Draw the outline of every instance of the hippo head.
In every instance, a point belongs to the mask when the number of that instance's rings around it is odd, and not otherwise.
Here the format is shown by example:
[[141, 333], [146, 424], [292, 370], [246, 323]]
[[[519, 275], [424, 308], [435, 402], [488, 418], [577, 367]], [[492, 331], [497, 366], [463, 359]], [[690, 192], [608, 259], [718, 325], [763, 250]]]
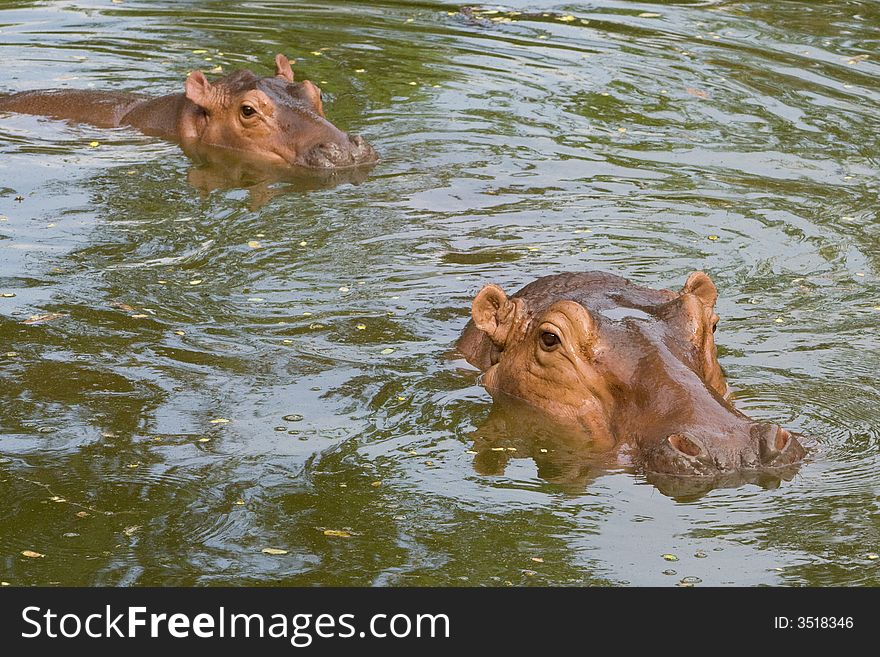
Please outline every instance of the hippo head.
[[247, 70], [237, 71], [211, 84], [201, 71], [192, 72], [185, 82], [185, 96], [192, 104], [184, 116], [181, 135], [191, 151], [197, 146], [229, 149], [258, 157], [269, 164], [322, 169], [329, 169], [373, 164], [378, 160], [375, 151], [361, 136], [348, 136], [325, 118], [319, 88], [308, 80], [296, 83], [289, 60], [279, 53], [276, 57], [276, 73], [274, 77], [260, 77]]
[[642, 288], [614, 275], [593, 272], [546, 276], [509, 297], [496, 285], [484, 286], [472, 303], [472, 320], [459, 341], [459, 349], [471, 363], [484, 370], [482, 383], [496, 397], [512, 397], [535, 407], [565, 427], [577, 426], [598, 450], [630, 445], [634, 459], [650, 474], [716, 476], [736, 471], [783, 467], [800, 460], [806, 452], [796, 438], [778, 425], [753, 421], [732, 407], [725, 397], [726, 382], [716, 357], [714, 334], [718, 320], [714, 310], [718, 290], [705, 272], [692, 272], [680, 292]]

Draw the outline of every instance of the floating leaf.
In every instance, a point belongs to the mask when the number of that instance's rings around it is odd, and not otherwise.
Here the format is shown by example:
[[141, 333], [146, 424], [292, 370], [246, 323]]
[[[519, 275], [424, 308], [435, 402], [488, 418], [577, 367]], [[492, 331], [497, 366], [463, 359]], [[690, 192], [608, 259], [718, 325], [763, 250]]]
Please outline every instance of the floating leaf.
[[382, 482], [378, 480], [374, 481], [370, 484], [370, 485], [375, 488], [380, 487], [382, 484]]
[[91, 141], [89, 144], [89, 146], [94, 148], [99, 146], [99, 142], [97, 141]]
[[255, 240], [252, 240], [247, 242], [247, 246], [253, 249], [257, 249], [261, 248], [261, 244], [260, 242]]
[[16, 296], [14, 293], [2, 293], [1, 295], [0, 293], [0, 297], [5, 298], [12, 298]]
[[669, 553], [667, 553], [662, 555], [663, 559], [670, 562], [674, 562], [679, 560], [677, 556], [673, 554]]
[[268, 547], [261, 549], [262, 553], [269, 555], [275, 556], [279, 556], [288, 554], [289, 552], [288, 550], [277, 548]]
[[194, 279], [190, 281], [189, 280], [189, 285], [193, 285], [193, 286], [201, 284], [203, 282], [202, 279]]
[[29, 550], [25, 550], [20, 553], [24, 556], [30, 558], [42, 558], [46, 556], [41, 553], [35, 551]]
[[366, 325], [362, 324], [359, 324], [356, 326], [357, 330], [364, 330], [366, 329]]
[[383, 355], [388, 355], [395, 352], [396, 351], [392, 348], [386, 348], [379, 352]]
[[349, 538], [352, 536], [350, 532], [343, 530], [338, 530], [326, 529], [322, 532], [325, 536], [332, 537]]
[[544, 563], [544, 559], [541, 557], [532, 557], [531, 560], [537, 563]]
[[66, 315], [59, 313], [50, 313], [48, 314], [31, 316], [31, 317], [27, 319], [22, 321], [21, 323], [27, 325], [33, 325], [45, 323], [60, 318], [64, 317]]
[[76, 517], [82, 518], [89, 517], [91, 514], [85, 511], [81, 511], [76, 513]]
[[229, 423], [232, 421], [231, 420], [224, 418], [217, 418], [209, 420], [209, 423], [214, 424], [224, 424]]
[[719, 236], [717, 235], [709, 235], [708, 238], [711, 241], [717, 241], [719, 238]]
[[649, 18], [654, 18], [662, 16], [660, 15], [662, 14], [651, 12], [643, 12], [639, 14], [638, 13], [638, 17]]
[[569, 15], [565, 15], [558, 18], [558, 20], [562, 22], [572, 22], [576, 20], [575, 16]]

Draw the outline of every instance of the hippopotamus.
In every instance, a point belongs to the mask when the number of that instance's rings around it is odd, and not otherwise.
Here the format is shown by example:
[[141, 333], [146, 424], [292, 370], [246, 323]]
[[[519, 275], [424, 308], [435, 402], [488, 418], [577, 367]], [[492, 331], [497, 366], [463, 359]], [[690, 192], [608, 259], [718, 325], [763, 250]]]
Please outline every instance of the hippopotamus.
[[190, 157], [209, 158], [212, 150], [236, 152], [267, 165], [325, 170], [374, 164], [377, 160], [376, 151], [360, 136], [350, 136], [325, 119], [320, 89], [310, 81], [295, 82], [291, 64], [283, 54], [275, 57], [275, 76], [261, 77], [248, 70], [239, 70], [210, 83], [202, 71], [191, 72], [185, 81], [185, 92], [153, 98], [136, 94], [86, 90], [40, 90], [0, 95], [0, 110], [53, 117], [105, 127], [132, 126], [146, 134], [177, 142]]
[[634, 464], [649, 476], [719, 478], [742, 471], [765, 472], [788, 468], [802, 460], [807, 452], [797, 437], [777, 424], [755, 421], [733, 407], [729, 399], [726, 379], [718, 362], [715, 341], [717, 288], [704, 271], [690, 273], [680, 291], [642, 287], [614, 274], [599, 272], [564, 273], [542, 277], [510, 296], [494, 283], [483, 287], [473, 300], [470, 319], [457, 344], [457, 350], [469, 363], [482, 371], [481, 382], [496, 402], [513, 401], [536, 412], [524, 424], [564, 436], [564, 451], [570, 455], [578, 443], [627, 465]]

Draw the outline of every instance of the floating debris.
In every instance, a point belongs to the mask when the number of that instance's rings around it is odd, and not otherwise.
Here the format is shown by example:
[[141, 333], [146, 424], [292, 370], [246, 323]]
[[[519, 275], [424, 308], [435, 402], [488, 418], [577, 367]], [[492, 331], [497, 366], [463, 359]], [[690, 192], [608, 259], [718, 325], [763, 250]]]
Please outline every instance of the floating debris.
[[707, 558], [708, 556], [705, 552], [701, 551], [697, 551], [694, 555], [695, 558]]
[[24, 556], [30, 558], [43, 558], [46, 556], [43, 554], [35, 551], [29, 550], [25, 550], [20, 553]]
[[224, 418], [216, 418], [209, 420], [210, 425], [211, 424], [224, 424], [229, 423], [232, 421], [231, 420]]
[[350, 532], [343, 530], [339, 530], [326, 529], [322, 532], [325, 536], [332, 537], [349, 538], [353, 536]]
[[541, 557], [531, 557], [531, 560], [537, 563], [544, 563], [544, 559]]
[[66, 316], [61, 313], [48, 313], [50, 314], [38, 315], [34, 315], [27, 319], [22, 321], [21, 324], [30, 325], [35, 325], [44, 323], [55, 320]]
[[304, 418], [301, 414], [290, 414], [282, 417], [283, 420], [287, 422], [298, 422], [303, 420]]
[[289, 551], [284, 549], [268, 547], [262, 549], [261, 552], [268, 555], [277, 556], [285, 555], [289, 553]]

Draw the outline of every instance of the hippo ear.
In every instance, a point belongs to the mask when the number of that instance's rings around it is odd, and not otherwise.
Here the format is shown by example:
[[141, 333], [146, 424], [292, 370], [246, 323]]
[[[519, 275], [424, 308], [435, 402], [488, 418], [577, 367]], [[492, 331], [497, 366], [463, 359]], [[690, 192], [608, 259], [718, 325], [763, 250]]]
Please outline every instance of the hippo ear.
[[701, 271], [695, 271], [689, 275], [682, 290], [682, 294], [692, 294], [696, 296], [709, 308], [714, 308], [718, 294], [717, 289], [715, 285], [707, 274]]
[[216, 105], [214, 90], [202, 71], [198, 70], [190, 73], [187, 78], [185, 84], [186, 97], [194, 103], [209, 112]]
[[485, 333], [497, 347], [503, 349], [514, 320], [515, 305], [498, 285], [490, 284], [481, 289], [472, 303], [472, 318], [477, 328]]
[[290, 62], [284, 55], [280, 53], [276, 55], [275, 62], [275, 73], [276, 77], [280, 77], [290, 82], [294, 82], [294, 74]]

